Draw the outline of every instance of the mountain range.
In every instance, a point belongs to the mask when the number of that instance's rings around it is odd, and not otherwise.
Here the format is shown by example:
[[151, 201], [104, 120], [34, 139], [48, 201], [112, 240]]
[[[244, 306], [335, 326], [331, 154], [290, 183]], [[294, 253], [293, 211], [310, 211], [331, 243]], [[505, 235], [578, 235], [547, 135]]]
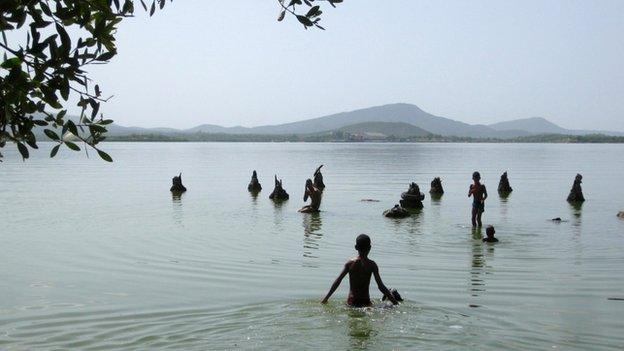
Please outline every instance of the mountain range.
[[283, 124], [252, 127], [225, 127], [209, 124], [204, 124], [188, 129], [126, 127], [114, 124], [108, 126], [109, 135], [113, 136], [151, 134], [169, 135], [180, 134], [206, 133], [208, 134], [267, 135], [311, 134], [338, 131], [376, 136], [391, 135], [400, 137], [411, 136], [435, 135], [480, 138], [498, 138], [502, 139], [544, 134], [582, 135], [595, 134], [602, 134], [616, 136], [624, 136], [624, 132], [579, 130], [566, 129], [540, 117], [520, 119], [486, 125], [477, 124], [473, 125], [440, 116], [436, 116], [424, 111], [414, 104], [396, 103], [334, 114], [316, 118]]

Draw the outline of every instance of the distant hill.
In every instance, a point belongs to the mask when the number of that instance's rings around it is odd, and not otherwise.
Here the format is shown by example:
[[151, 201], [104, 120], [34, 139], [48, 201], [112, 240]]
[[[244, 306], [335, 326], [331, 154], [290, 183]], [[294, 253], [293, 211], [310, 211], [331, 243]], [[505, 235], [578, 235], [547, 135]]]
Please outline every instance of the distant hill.
[[216, 125], [210, 124], [204, 124], [188, 129], [187, 129], [182, 132], [189, 133], [199, 133], [197, 132], [205, 133], [215, 133], [236, 134], [249, 134], [252, 128], [243, 127], [239, 126], [233, 127], [224, 127]]
[[531, 117], [533, 118], [519, 119], [491, 124], [490, 123], [489, 127], [500, 132], [511, 131], [511, 130], [528, 132], [528, 135], [552, 134], [573, 135], [583, 135], [602, 134], [610, 136], [624, 136], [624, 133], [620, 132], [595, 130], [572, 130], [561, 127], [541, 117]]
[[[508, 139], [546, 134], [577, 135], [602, 134], [613, 136], [624, 136], [623, 132], [576, 130], [568, 130], [540, 117], [514, 120], [487, 125], [472, 125], [447, 118], [433, 115], [422, 110], [417, 106], [403, 103], [396, 103], [334, 114], [321, 117], [284, 124], [253, 127], [226, 127], [210, 124], [204, 124], [188, 129], [127, 127], [113, 124], [108, 126], [109, 136], [121, 136], [154, 134], [170, 136], [201, 133], [205, 134], [244, 135], [308, 135], [338, 131], [353, 133], [366, 133], [379, 137], [391, 135], [398, 137], [427, 136], [427, 133], [447, 137]], [[42, 134], [43, 128], [37, 127], [36, 134]], [[404, 133], [414, 133], [409, 135]]]
[[568, 130], [561, 127], [541, 117], [534, 117], [532, 118], [520, 119], [492, 124], [488, 126], [496, 131], [516, 130], [525, 131], [534, 134], [543, 134], [547, 133], [552, 134], [565, 134], [569, 132]]
[[339, 113], [317, 118], [296, 122], [278, 125], [263, 126], [251, 128], [247, 131], [256, 134], [296, 134], [313, 133], [339, 129], [346, 126], [367, 122], [384, 122], [405, 123], [413, 125], [435, 134], [444, 135], [483, 137], [492, 137], [497, 135], [497, 131], [484, 125], [472, 125], [446, 118], [432, 115], [411, 104], [398, 103]]
[[389, 122], [364, 122], [343, 127], [339, 129], [341, 131], [362, 136], [366, 139], [367, 137], [372, 139], [385, 138], [392, 136], [401, 138], [432, 135], [433, 134], [421, 128], [406, 123], [396, 122], [397, 123]]

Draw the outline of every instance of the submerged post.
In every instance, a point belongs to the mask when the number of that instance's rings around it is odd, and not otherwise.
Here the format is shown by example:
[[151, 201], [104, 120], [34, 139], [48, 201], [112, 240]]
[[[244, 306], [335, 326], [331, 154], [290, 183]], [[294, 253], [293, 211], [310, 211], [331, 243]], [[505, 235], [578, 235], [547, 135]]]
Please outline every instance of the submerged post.
[[416, 183], [412, 182], [409, 186], [408, 191], [402, 193], [400, 203], [401, 206], [407, 208], [418, 208], [418, 209], [423, 207], [422, 201], [424, 200], [425, 195], [421, 193], [419, 187]]
[[498, 187], [498, 192], [502, 194], [508, 194], [512, 192], [513, 190], [509, 182], [507, 172], [505, 172], [501, 175]]
[[179, 176], [174, 176], [172, 179], [172, 185], [170, 189], [171, 192], [176, 194], [180, 194], [187, 191], [186, 187], [182, 184], [181, 174], [180, 172]]
[[320, 165], [316, 170], [314, 174], [314, 179], [313, 183], [316, 188], [321, 191], [323, 191], [325, 187], [325, 185], [323, 181], [323, 176], [321, 172], [321, 167], [322, 169], [323, 165]]
[[258, 180], [257, 173], [255, 169], [252, 174], [251, 180], [249, 184], [248, 185], [248, 191], [253, 192], [257, 192], [261, 191], [262, 187]]
[[273, 192], [268, 197], [274, 201], [280, 201], [287, 200], [289, 199], [289, 195], [284, 189], [282, 184], [282, 180], [278, 180], [277, 176], [275, 174], [275, 183]]
[[440, 177], [436, 177], [432, 180], [431, 184], [430, 193], [433, 196], [440, 196], [444, 194], [444, 192]]
[[574, 181], [572, 188], [570, 191], [567, 201], [571, 203], [580, 203], [585, 201], [584, 195], [583, 194], [581, 185], [582, 181], [582, 176], [581, 174], [577, 174]]

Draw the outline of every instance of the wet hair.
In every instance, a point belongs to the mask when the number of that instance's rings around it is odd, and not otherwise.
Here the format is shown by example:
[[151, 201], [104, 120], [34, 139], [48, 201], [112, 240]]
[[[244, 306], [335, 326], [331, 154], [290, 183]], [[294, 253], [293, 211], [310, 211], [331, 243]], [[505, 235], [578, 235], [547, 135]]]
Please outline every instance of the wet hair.
[[313, 185], [313, 184], [312, 180], [308, 178], [306, 181], [306, 187], [312, 185]]
[[360, 234], [356, 239], [356, 243], [355, 248], [358, 250], [363, 250], [370, 249], [371, 245], [371, 240], [369, 236], [365, 234]]
[[489, 224], [486, 228], [486, 234], [489, 236], [491, 232], [492, 237], [494, 235], [495, 231], [494, 226], [490, 225]]
[[476, 172], [473, 172], [472, 177], [472, 179], [475, 179], [480, 180], [481, 178], [480, 173], [478, 171], [474, 171]]

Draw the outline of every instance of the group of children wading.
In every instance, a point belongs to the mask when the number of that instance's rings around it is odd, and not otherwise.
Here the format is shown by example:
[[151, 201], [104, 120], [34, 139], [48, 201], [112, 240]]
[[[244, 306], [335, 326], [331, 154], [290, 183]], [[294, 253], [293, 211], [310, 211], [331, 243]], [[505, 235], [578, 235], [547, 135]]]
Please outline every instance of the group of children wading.
[[[385, 286], [381, 278], [377, 264], [372, 260], [367, 257], [371, 249], [371, 240], [369, 236], [365, 234], [360, 234], [356, 239], [355, 249], [358, 251], [358, 256], [346, 262], [341, 272], [331, 286], [329, 291], [322, 301], [323, 304], [327, 303], [331, 296], [340, 285], [344, 277], [348, 274], [350, 287], [347, 299], [347, 304], [352, 307], [369, 307], [373, 305], [369, 294], [369, 289], [371, 276], [374, 276], [377, 286], [385, 298], [395, 305], [403, 299], [395, 288], [391, 291]], [[480, 173], [475, 171], [472, 176], [473, 182], [469, 188], [468, 196], [473, 198], [471, 219], [473, 227], [482, 227], [482, 222], [481, 217], [484, 210], [484, 204], [487, 197], [487, 191], [485, 185], [480, 183]], [[487, 237], [482, 240], [485, 242], [496, 242], [499, 240], [494, 237], [495, 230], [493, 226], [487, 226], [486, 231]], [[309, 186], [314, 187], [310, 184], [306, 184], [306, 195]]]

